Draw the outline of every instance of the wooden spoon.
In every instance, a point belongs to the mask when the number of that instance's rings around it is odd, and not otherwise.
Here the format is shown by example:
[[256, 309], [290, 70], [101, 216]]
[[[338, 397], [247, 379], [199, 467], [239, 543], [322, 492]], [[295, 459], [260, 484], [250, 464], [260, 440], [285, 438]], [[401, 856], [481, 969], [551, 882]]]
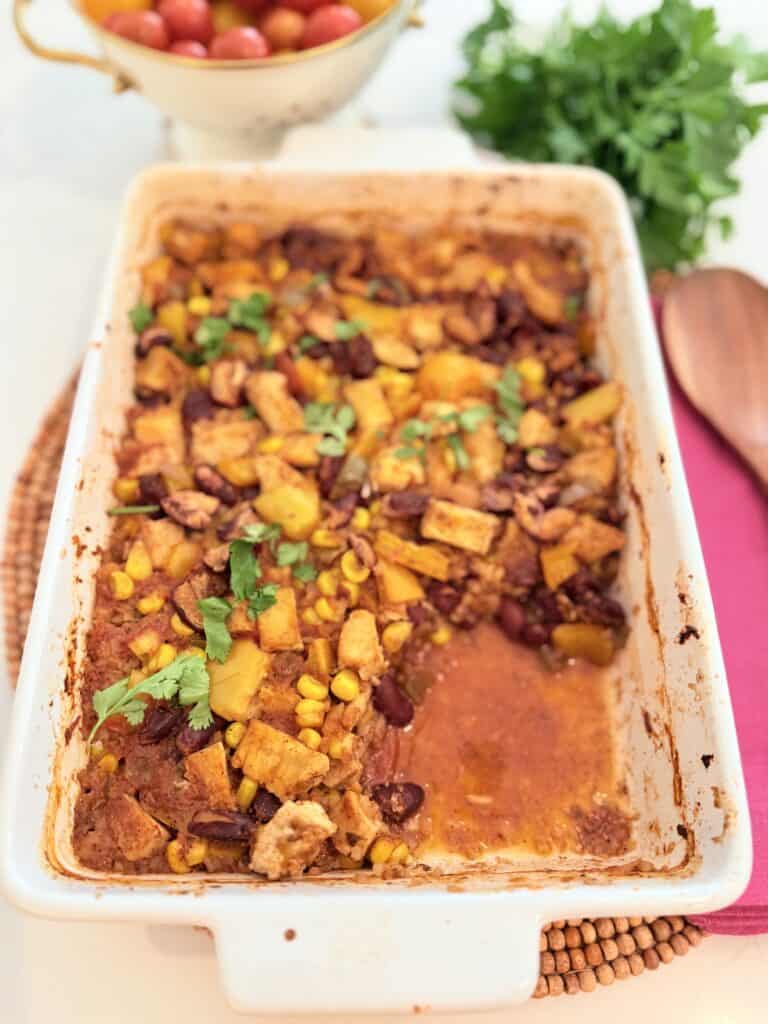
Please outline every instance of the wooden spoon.
[[733, 269], [705, 269], [695, 271], [677, 282], [665, 293], [662, 314], [665, 348], [678, 382], [694, 406], [744, 458], [768, 488], [768, 291], [749, 275]]

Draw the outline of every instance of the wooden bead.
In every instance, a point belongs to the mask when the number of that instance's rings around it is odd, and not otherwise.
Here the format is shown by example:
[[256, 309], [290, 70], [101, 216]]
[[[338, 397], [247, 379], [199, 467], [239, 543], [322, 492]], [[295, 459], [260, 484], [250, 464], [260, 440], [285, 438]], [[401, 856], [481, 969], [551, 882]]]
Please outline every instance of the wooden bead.
[[584, 992], [591, 992], [595, 990], [597, 986], [597, 980], [594, 971], [589, 969], [579, 972], [578, 977], [580, 989]]
[[546, 978], [539, 976], [533, 995], [533, 998], [537, 999], [545, 997], [548, 993], [548, 987]]
[[682, 933], [673, 934], [670, 939], [670, 944], [674, 952], [678, 956], [683, 956], [687, 954], [690, 948], [690, 945], [686, 937]]
[[569, 927], [577, 928], [582, 924], [583, 919], [579, 918], [580, 919], [567, 919], [565, 924]]
[[542, 931], [539, 936], [539, 951], [543, 952], [547, 950], [547, 941], [545, 933]]
[[569, 973], [564, 976], [565, 991], [567, 995], [574, 995], [579, 993], [579, 983], [576, 974]]
[[635, 976], [644, 972], [645, 964], [642, 954], [639, 952], [635, 951], [627, 957], [631, 972]]
[[618, 947], [616, 941], [612, 939], [605, 939], [600, 942], [601, 948], [606, 961], [614, 961], [619, 954]]
[[625, 917], [618, 917], [614, 919], [614, 923], [616, 932], [620, 934], [628, 931], [630, 926], [629, 925], [629, 919]]
[[615, 975], [611, 966], [606, 963], [602, 963], [596, 968], [595, 973], [599, 984], [606, 986], [611, 985], [615, 979]]
[[598, 918], [595, 922], [596, 931], [598, 936], [603, 939], [612, 938], [615, 933], [613, 922], [610, 918]]
[[669, 916], [667, 920], [674, 933], [681, 932], [685, 926], [685, 922], [684, 918], [677, 916]]
[[651, 926], [652, 931], [657, 942], [666, 942], [672, 933], [672, 929], [668, 922], [663, 918], [658, 918]]
[[553, 951], [561, 950], [565, 948], [565, 936], [563, 931], [559, 928], [552, 928], [548, 934], [548, 942], [549, 948]]
[[595, 942], [597, 934], [593, 924], [588, 921], [584, 921], [580, 927], [580, 930], [584, 944], [589, 944]]
[[639, 917], [629, 917], [628, 922], [631, 928], [638, 927], [643, 923], [643, 919]]
[[564, 983], [562, 977], [556, 974], [554, 975], [550, 975], [547, 979], [548, 990], [550, 996], [558, 996], [563, 994], [564, 990]]
[[582, 943], [582, 939], [580, 931], [577, 926], [569, 925], [564, 931], [566, 947], [572, 949], [580, 947]]
[[604, 961], [602, 950], [597, 943], [591, 943], [584, 947], [584, 951], [587, 962], [591, 967], [595, 967]]
[[614, 971], [615, 976], [617, 980], [624, 980], [632, 975], [629, 964], [626, 958], [622, 956], [615, 959], [611, 965]]
[[688, 923], [683, 929], [683, 933], [686, 937], [692, 946], [697, 946], [701, 944], [703, 937], [701, 930], [695, 926]]
[[620, 955], [627, 956], [635, 951], [636, 945], [634, 938], [631, 933], [625, 933], [617, 934], [616, 942]]
[[674, 958], [675, 954], [670, 944], [666, 941], [657, 943], [655, 949], [661, 961], [666, 964], [670, 963]]
[[640, 925], [632, 929], [632, 933], [639, 949], [644, 950], [651, 948], [654, 943], [653, 935], [650, 929], [647, 925]]
[[570, 955], [572, 971], [583, 971], [587, 966], [587, 962], [582, 948], [580, 948], [571, 950]]
[[566, 923], [564, 919], [560, 919], [552, 922], [551, 924], [551, 928], [556, 929], [563, 929]]
[[541, 954], [540, 959], [540, 973], [543, 975], [550, 975], [554, 973], [555, 969], [555, 960], [553, 954], [547, 951]]
[[643, 954], [643, 958], [646, 968], [650, 970], [656, 970], [660, 964], [660, 959], [654, 948], [649, 948], [644, 950]]
[[571, 963], [569, 955], [567, 951], [564, 950], [555, 952], [555, 969], [557, 974], [566, 974], [571, 968]]

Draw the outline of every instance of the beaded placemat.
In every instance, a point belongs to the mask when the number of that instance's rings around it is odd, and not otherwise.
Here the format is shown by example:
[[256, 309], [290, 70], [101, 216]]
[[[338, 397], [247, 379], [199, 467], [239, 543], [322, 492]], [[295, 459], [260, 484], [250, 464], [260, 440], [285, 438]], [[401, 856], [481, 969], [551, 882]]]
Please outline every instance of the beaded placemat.
[[[703, 932], [681, 916], [652, 918], [614, 918], [557, 920], [543, 930], [540, 937], [540, 975], [533, 998], [594, 991], [599, 985], [606, 986], [668, 963], [702, 942]], [[17, 476], [8, 510], [2, 571], [7, 669], [12, 685], [16, 681], [65, 442], [76, 383], [74, 379], [58, 398], [46, 416]]]

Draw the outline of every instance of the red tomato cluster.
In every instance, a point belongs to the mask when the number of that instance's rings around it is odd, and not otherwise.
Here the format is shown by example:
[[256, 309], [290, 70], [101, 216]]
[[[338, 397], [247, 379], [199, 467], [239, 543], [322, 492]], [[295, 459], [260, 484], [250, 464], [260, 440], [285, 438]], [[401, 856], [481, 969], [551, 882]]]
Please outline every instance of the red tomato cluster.
[[135, 43], [187, 57], [236, 60], [265, 58], [271, 55], [309, 49], [334, 41], [357, 31], [368, 21], [382, 13], [395, 0], [278, 0], [179, 0], [86, 0], [86, 8], [105, 28]]

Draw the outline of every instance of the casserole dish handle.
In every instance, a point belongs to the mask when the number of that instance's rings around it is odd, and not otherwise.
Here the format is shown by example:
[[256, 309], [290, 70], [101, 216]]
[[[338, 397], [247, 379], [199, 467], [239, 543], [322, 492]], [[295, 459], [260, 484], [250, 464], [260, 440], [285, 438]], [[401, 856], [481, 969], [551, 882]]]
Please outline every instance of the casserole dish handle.
[[313, 1013], [418, 1012], [413, 1009], [487, 1009], [527, 1001], [536, 985], [539, 969], [539, 933], [543, 922], [534, 911], [515, 912], [501, 893], [465, 894], [378, 891], [360, 902], [359, 890], [353, 904], [342, 891], [336, 904], [308, 896], [297, 903], [289, 896], [281, 908], [278, 901], [254, 910], [237, 909], [213, 923], [220, 977], [228, 999], [236, 1010], [246, 1013]]

